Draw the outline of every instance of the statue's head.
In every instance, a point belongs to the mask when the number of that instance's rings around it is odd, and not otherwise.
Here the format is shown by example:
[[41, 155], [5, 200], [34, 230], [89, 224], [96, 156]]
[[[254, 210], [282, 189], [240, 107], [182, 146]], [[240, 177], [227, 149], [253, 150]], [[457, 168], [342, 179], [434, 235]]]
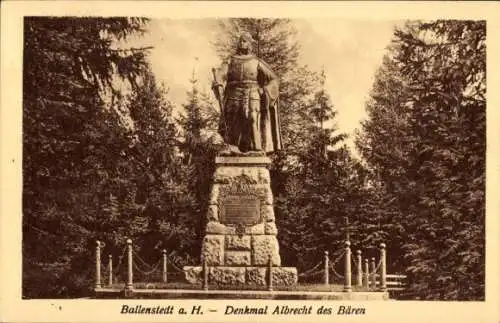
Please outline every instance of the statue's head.
[[255, 41], [251, 35], [247, 32], [243, 32], [242, 34], [241, 32], [238, 42], [237, 54], [249, 54], [252, 52], [252, 48], [253, 44]]

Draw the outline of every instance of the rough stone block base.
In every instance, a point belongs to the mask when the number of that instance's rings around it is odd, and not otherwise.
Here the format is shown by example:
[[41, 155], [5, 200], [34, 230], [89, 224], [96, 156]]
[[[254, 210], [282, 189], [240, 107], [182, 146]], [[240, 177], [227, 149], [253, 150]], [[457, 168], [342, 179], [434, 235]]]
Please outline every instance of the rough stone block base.
[[[273, 286], [296, 285], [298, 276], [296, 268], [288, 267], [281, 267], [281, 261], [277, 237], [278, 229], [275, 222], [275, 218], [269, 168], [271, 161], [264, 153], [256, 155], [220, 156], [216, 157], [216, 169], [212, 184], [206, 217], [205, 235], [202, 246], [201, 259], [208, 267], [207, 273], [209, 285], [234, 286], [242, 285], [259, 286], [265, 287], [271, 278]], [[184, 271], [186, 280], [191, 283], [198, 284], [202, 283], [204, 273], [201, 266], [185, 266]], [[268, 268], [269, 265], [273, 266], [270, 273]]]
[[246, 283], [250, 285], [257, 286], [263, 286], [267, 285], [266, 276], [267, 268], [261, 267], [248, 267], [246, 271]]
[[[245, 284], [255, 286], [266, 286], [267, 282], [268, 268], [264, 267], [242, 267], [219, 266], [215, 267], [208, 267], [208, 283], [218, 285], [234, 285]], [[272, 283], [276, 286], [287, 286], [296, 285], [298, 278], [297, 269], [294, 267], [272, 267]], [[201, 266], [186, 266], [182, 269], [184, 270], [185, 278], [189, 283], [198, 284], [202, 283], [203, 277], [203, 271]]]
[[279, 253], [279, 245], [276, 236], [268, 235], [263, 235], [259, 236], [253, 236], [252, 243], [252, 265], [263, 266], [267, 266], [270, 258], [273, 266], [281, 266], [281, 261]]
[[251, 264], [250, 257], [251, 259], [251, 255], [250, 251], [226, 251], [225, 256], [225, 265], [230, 266], [247, 266]]
[[203, 242], [203, 246], [202, 253], [208, 265], [216, 266], [224, 264], [224, 235], [206, 235]]
[[278, 285], [286, 286], [295, 285], [297, 284], [298, 278], [297, 269], [294, 267], [273, 267], [272, 270], [272, 278], [273, 284]]
[[224, 285], [239, 285], [245, 283], [245, 267], [209, 267], [209, 274], [208, 278], [209, 284]]

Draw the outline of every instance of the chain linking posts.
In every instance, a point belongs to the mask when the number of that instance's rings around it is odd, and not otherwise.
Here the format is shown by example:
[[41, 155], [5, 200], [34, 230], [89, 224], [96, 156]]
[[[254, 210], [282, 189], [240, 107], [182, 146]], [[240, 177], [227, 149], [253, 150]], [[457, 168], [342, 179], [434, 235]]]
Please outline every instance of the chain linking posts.
[[380, 246], [380, 257], [381, 261], [380, 272], [380, 290], [383, 291], [387, 291], [386, 280], [386, 247], [385, 243], [381, 243]]
[[99, 240], [97, 240], [96, 243], [96, 267], [95, 280], [96, 278], [95, 284], [95, 288], [100, 288], [102, 287], [101, 282], [101, 244]]
[[133, 288], [133, 256], [132, 241], [131, 239], [127, 239], [126, 244], [127, 242], [128, 258], [128, 278], [126, 286], [127, 291], [128, 290], [132, 290]]
[[351, 282], [351, 255], [350, 242], [346, 240], [345, 245], [345, 270], [344, 275], [345, 279], [344, 288], [344, 292], [350, 292], [352, 291]]
[[362, 282], [362, 277], [363, 273], [362, 268], [362, 254], [361, 250], [357, 250], [357, 264], [356, 262], [357, 270], [357, 274], [356, 279], [357, 277], [356, 286], [361, 287], [363, 283]]

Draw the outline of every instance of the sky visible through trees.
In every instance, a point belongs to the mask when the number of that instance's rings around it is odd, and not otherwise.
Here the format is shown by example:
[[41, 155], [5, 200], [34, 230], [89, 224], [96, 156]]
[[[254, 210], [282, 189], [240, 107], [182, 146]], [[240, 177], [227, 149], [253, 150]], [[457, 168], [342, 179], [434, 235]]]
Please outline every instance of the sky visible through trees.
[[[373, 81], [374, 74], [390, 42], [394, 27], [401, 25], [402, 21], [365, 21], [321, 18], [323, 19], [297, 19], [292, 22], [297, 32], [296, 39], [301, 47], [299, 61], [317, 72], [324, 69], [326, 76], [325, 89], [332, 98], [339, 112], [338, 121], [339, 128], [350, 135], [346, 142], [353, 149], [353, 131], [358, 128], [361, 120], [365, 115], [364, 104]], [[217, 38], [218, 19], [189, 19], [185, 20], [155, 19], [148, 24], [148, 32], [136, 41], [143, 46], [153, 46], [150, 57], [152, 66], [159, 81], [163, 81], [169, 86], [171, 99], [180, 105], [186, 98], [186, 90], [190, 88], [189, 78], [194, 68], [198, 74], [200, 90], [210, 91], [211, 68], [219, 65], [221, 61], [210, 44]]]
[[[23, 295], [28, 298], [82, 297], [91, 293], [93, 252], [97, 238], [105, 243], [103, 253], [119, 256], [126, 238], [133, 239], [142, 258], [152, 262], [163, 247], [176, 267], [199, 264], [200, 247], [215, 156], [222, 144], [212, 132], [220, 114], [206, 83], [210, 81], [203, 69], [211, 68], [235, 48], [230, 40], [238, 29], [251, 32], [259, 45], [259, 53], [280, 77], [280, 115], [285, 150], [272, 154], [271, 174], [282, 262], [304, 272], [322, 260], [324, 250], [337, 258], [346, 236], [345, 219], [350, 219], [352, 248], [366, 249], [369, 257], [383, 241], [387, 246], [389, 271], [408, 275], [408, 288], [404, 298], [435, 300], [484, 300], [485, 261], [486, 37], [485, 21], [409, 21], [394, 28], [395, 22], [351, 22], [310, 24], [286, 19], [259, 19], [241, 18], [224, 21], [202, 20], [196, 30], [209, 23], [204, 35], [186, 27], [189, 22], [118, 18], [26, 18], [24, 33], [23, 126]], [[300, 55], [310, 55], [324, 47], [333, 51], [317, 55], [316, 66]], [[355, 137], [347, 124], [363, 119]], [[304, 33], [323, 35], [303, 45]], [[341, 31], [348, 26], [358, 26], [350, 32]], [[355, 115], [349, 123], [340, 117]]]

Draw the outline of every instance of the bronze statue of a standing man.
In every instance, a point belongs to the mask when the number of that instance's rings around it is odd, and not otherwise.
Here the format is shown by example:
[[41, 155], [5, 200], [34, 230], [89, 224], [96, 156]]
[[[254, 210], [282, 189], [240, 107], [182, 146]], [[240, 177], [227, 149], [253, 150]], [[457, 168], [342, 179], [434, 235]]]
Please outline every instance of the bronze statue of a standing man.
[[[240, 36], [236, 54], [232, 56], [228, 65], [223, 66], [221, 73], [222, 80], [218, 81], [214, 71], [214, 81], [213, 88], [221, 106], [222, 115], [221, 119], [220, 132], [226, 143], [239, 148], [241, 152], [257, 151], [270, 152], [281, 149], [282, 145], [279, 125], [278, 106], [279, 80], [267, 64], [252, 54], [252, 45], [254, 41], [248, 33]], [[226, 81], [226, 85], [222, 95], [221, 91], [222, 81]]]

